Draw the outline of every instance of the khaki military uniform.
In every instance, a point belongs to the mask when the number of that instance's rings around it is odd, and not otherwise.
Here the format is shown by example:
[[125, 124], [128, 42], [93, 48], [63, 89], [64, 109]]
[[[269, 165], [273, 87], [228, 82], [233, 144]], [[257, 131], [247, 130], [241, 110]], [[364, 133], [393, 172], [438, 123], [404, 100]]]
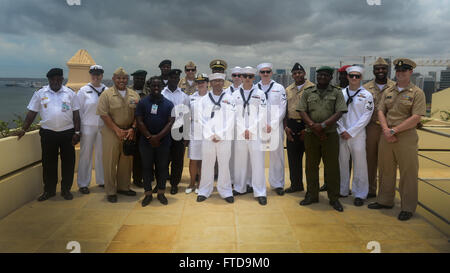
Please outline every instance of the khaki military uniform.
[[395, 85], [394, 81], [388, 79], [385, 85], [382, 90], [380, 90], [374, 80], [371, 81], [362, 86], [371, 93], [373, 97], [374, 105], [374, 111], [371, 120], [366, 128], [366, 153], [368, 170], [369, 190], [369, 194], [376, 194], [377, 190], [377, 177], [378, 155], [378, 150], [379, 142], [382, 131], [382, 129], [378, 120], [378, 113], [377, 109], [380, 102], [381, 97], [384, 91], [391, 88]]
[[[328, 139], [321, 141], [308, 126], [306, 130], [305, 140], [306, 158], [307, 194], [314, 199], [318, 199], [319, 191], [319, 165], [322, 158], [324, 165], [324, 176], [326, 180], [328, 196], [329, 200], [333, 202], [339, 200], [340, 188], [340, 174], [338, 157], [339, 155], [339, 136], [336, 130], [336, 123], [323, 129]], [[325, 121], [337, 112], [347, 112], [347, 107], [344, 97], [340, 88], [330, 85], [325, 90], [321, 90], [314, 86], [304, 89], [296, 110], [300, 112], [306, 112], [313, 122], [317, 123], [321, 123]]]
[[193, 81], [192, 85], [190, 85], [186, 77], [182, 79], [181, 79], [178, 85], [179, 88], [188, 95], [193, 95], [191, 94], [195, 93], [197, 88], [195, 82], [195, 78]]
[[[108, 126], [104, 126], [102, 130], [103, 156], [104, 175], [105, 183], [105, 190], [108, 195], [115, 195], [117, 190], [128, 191], [130, 185], [132, 162], [132, 156], [125, 156], [123, 153], [123, 140], [119, 139], [115, 133]], [[102, 93], [99, 99], [97, 110], [97, 115], [108, 115], [119, 128], [126, 130], [131, 128], [135, 118], [135, 110], [140, 98], [139, 94], [128, 87], [125, 97], [122, 97], [114, 85]]]
[[[396, 134], [397, 140], [395, 143], [388, 143], [383, 135], [380, 139], [378, 162], [379, 162], [380, 178], [379, 191], [377, 199], [378, 204], [389, 206], [394, 206], [397, 164], [400, 172], [399, 190], [401, 198], [401, 207], [402, 211], [411, 212], [415, 212], [418, 200], [418, 157], [417, 153], [418, 147], [418, 136], [415, 128], [410, 129]], [[383, 92], [380, 102], [377, 109], [385, 114], [388, 127], [392, 128], [400, 124], [413, 115], [418, 115], [423, 116], [426, 112], [426, 104], [424, 92], [416, 86], [411, 83], [400, 92], [396, 85]]]
[[286, 88], [287, 104], [287, 126], [292, 130], [294, 141], [286, 140], [287, 150], [291, 187], [294, 190], [303, 190], [303, 168], [302, 164], [304, 152], [305, 151], [304, 142], [300, 139], [301, 131], [305, 130], [305, 125], [301, 118], [300, 113], [296, 109], [298, 105], [304, 89], [306, 89], [315, 85], [307, 79], [299, 91], [296, 84], [294, 83], [290, 85]]

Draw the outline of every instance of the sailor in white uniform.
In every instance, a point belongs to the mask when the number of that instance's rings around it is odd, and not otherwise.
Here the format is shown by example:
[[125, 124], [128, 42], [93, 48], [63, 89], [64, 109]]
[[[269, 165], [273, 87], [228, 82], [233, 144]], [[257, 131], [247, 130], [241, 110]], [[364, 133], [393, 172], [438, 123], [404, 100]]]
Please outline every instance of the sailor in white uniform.
[[285, 176], [285, 172], [284, 141], [283, 121], [286, 113], [286, 106], [287, 104], [285, 88], [280, 84], [271, 79], [273, 74], [272, 70], [273, 66], [271, 63], [262, 63], [257, 66], [261, 80], [257, 85], [265, 94], [268, 106], [268, 119], [269, 125], [266, 132], [270, 134], [270, 142], [267, 147], [270, 156], [269, 171], [269, 182], [271, 186], [279, 196], [284, 194]]
[[363, 68], [358, 66], [351, 66], [346, 69], [349, 82], [349, 86], [341, 90], [342, 91], [348, 107], [348, 112], [344, 114], [337, 123], [337, 130], [340, 135], [339, 164], [340, 164], [340, 191], [341, 197], [346, 197], [349, 192], [350, 176], [349, 165], [350, 155], [353, 163], [353, 171], [352, 192], [355, 197], [354, 202], [355, 206], [363, 206], [363, 199], [366, 199], [368, 192], [368, 177], [366, 153], [366, 132], [365, 128], [370, 121], [374, 107], [372, 94], [361, 86]]
[[108, 88], [102, 83], [101, 83], [104, 71], [101, 65], [92, 65], [89, 71], [91, 78], [91, 82], [81, 88], [77, 93], [77, 97], [80, 105], [81, 130], [83, 133], [80, 144], [80, 151], [77, 178], [77, 182], [80, 192], [84, 194], [90, 193], [88, 188], [91, 181], [92, 167], [92, 155], [95, 146], [95, 172], [97, 185], [102, 186], [104, 185], [104, 174], [102, 158], [102, 139], [101, 130], [104, 125], [103, 121], [96, 113], [99, 97], [102, 92]]
[[264, 160], [264, 151], [261, 146], [261, 140], [262, 130], [267, 124], [267, 109], [265, 93], [252, 83], [256, 73], [256, 69], [249, 66], [241, 69], [241, 76], [243, 84], [239, 90], [233, 93], [233, 97], [236, 104], [236, 130], [235, 153], [235, 168], [234, 195], [238, 195], [248, 193], [246, 188], [248, 183], [252, 184], [254, 197], [256, 197], [261, 205], [267, 205]]
[[201, 179], [197, 198], [197, 202], [205, 201], [212, 193], [214, 186], [214, 165], [217, 158], [218, 166], [218, 175], [217, 188], [219, 195], [229, 203], [233, 203], [234, 199], [231, 185], [229, 164], [231, 153], [231, 140], [233, 136], [235, 105], [231, 96], [224, 91], [223, 87], [225, 79], [225, 74], [221, 73], [213, 73], [208, 77], [212, 88], [201, 100], [199, 109], [200, 113], [203, 134], [202, 149], [202, 156]]

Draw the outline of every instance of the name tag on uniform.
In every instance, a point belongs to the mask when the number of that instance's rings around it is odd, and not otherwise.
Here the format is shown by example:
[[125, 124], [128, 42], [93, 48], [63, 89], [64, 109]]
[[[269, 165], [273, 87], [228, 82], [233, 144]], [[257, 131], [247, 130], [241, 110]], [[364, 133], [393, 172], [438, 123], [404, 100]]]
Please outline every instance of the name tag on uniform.
[[151, 114], [155, 114], [156, 115], [157, 114], [158, 106], [157, 104], [153, 104], [151, 108]]
[[66, 112], [66, 111], [70, 110], [70, 106], [65, 102], [63, 102], [62, 105], [62, 112]]

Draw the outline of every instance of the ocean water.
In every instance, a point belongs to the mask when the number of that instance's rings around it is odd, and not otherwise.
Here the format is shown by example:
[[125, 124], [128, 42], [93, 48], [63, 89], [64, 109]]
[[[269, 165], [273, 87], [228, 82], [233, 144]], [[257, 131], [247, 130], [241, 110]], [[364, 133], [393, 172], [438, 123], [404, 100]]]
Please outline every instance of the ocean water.
[[10, 122], [10, 126], [11, 128], [15, 127], [12, 120], [17, 118], [13, 115], [16, 114], [20, 115], [24, 118], [28, 111], [27, 106], [37, 88], [28, 87], [14, 86], [10, 87], [0, 83], [0, 120]]

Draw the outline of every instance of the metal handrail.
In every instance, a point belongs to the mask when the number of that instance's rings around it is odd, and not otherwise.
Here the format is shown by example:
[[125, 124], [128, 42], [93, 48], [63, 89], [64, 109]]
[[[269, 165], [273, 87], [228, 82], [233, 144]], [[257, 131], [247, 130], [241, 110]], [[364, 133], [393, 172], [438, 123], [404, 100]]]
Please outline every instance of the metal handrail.
[[425, 183], [444, 193], [448, 195], [450, 195], [450, 193], [449, 193], [446, 191], [436, 186], [421, 178], [418, 178], [420, 181]]
[[450, 165], [447, 164], [434, 159], [428, 157], [420, 154], [417, 155], [420, 156], [434, 162], [442, 165], [448, 167], [450, 167]]
[[449, 138], [450, 138], [450, 134], [445, 133], [429, 129], [428, 129], [424, 127], [421, 127], [417, 129], [430, 133], [435, 134]]

